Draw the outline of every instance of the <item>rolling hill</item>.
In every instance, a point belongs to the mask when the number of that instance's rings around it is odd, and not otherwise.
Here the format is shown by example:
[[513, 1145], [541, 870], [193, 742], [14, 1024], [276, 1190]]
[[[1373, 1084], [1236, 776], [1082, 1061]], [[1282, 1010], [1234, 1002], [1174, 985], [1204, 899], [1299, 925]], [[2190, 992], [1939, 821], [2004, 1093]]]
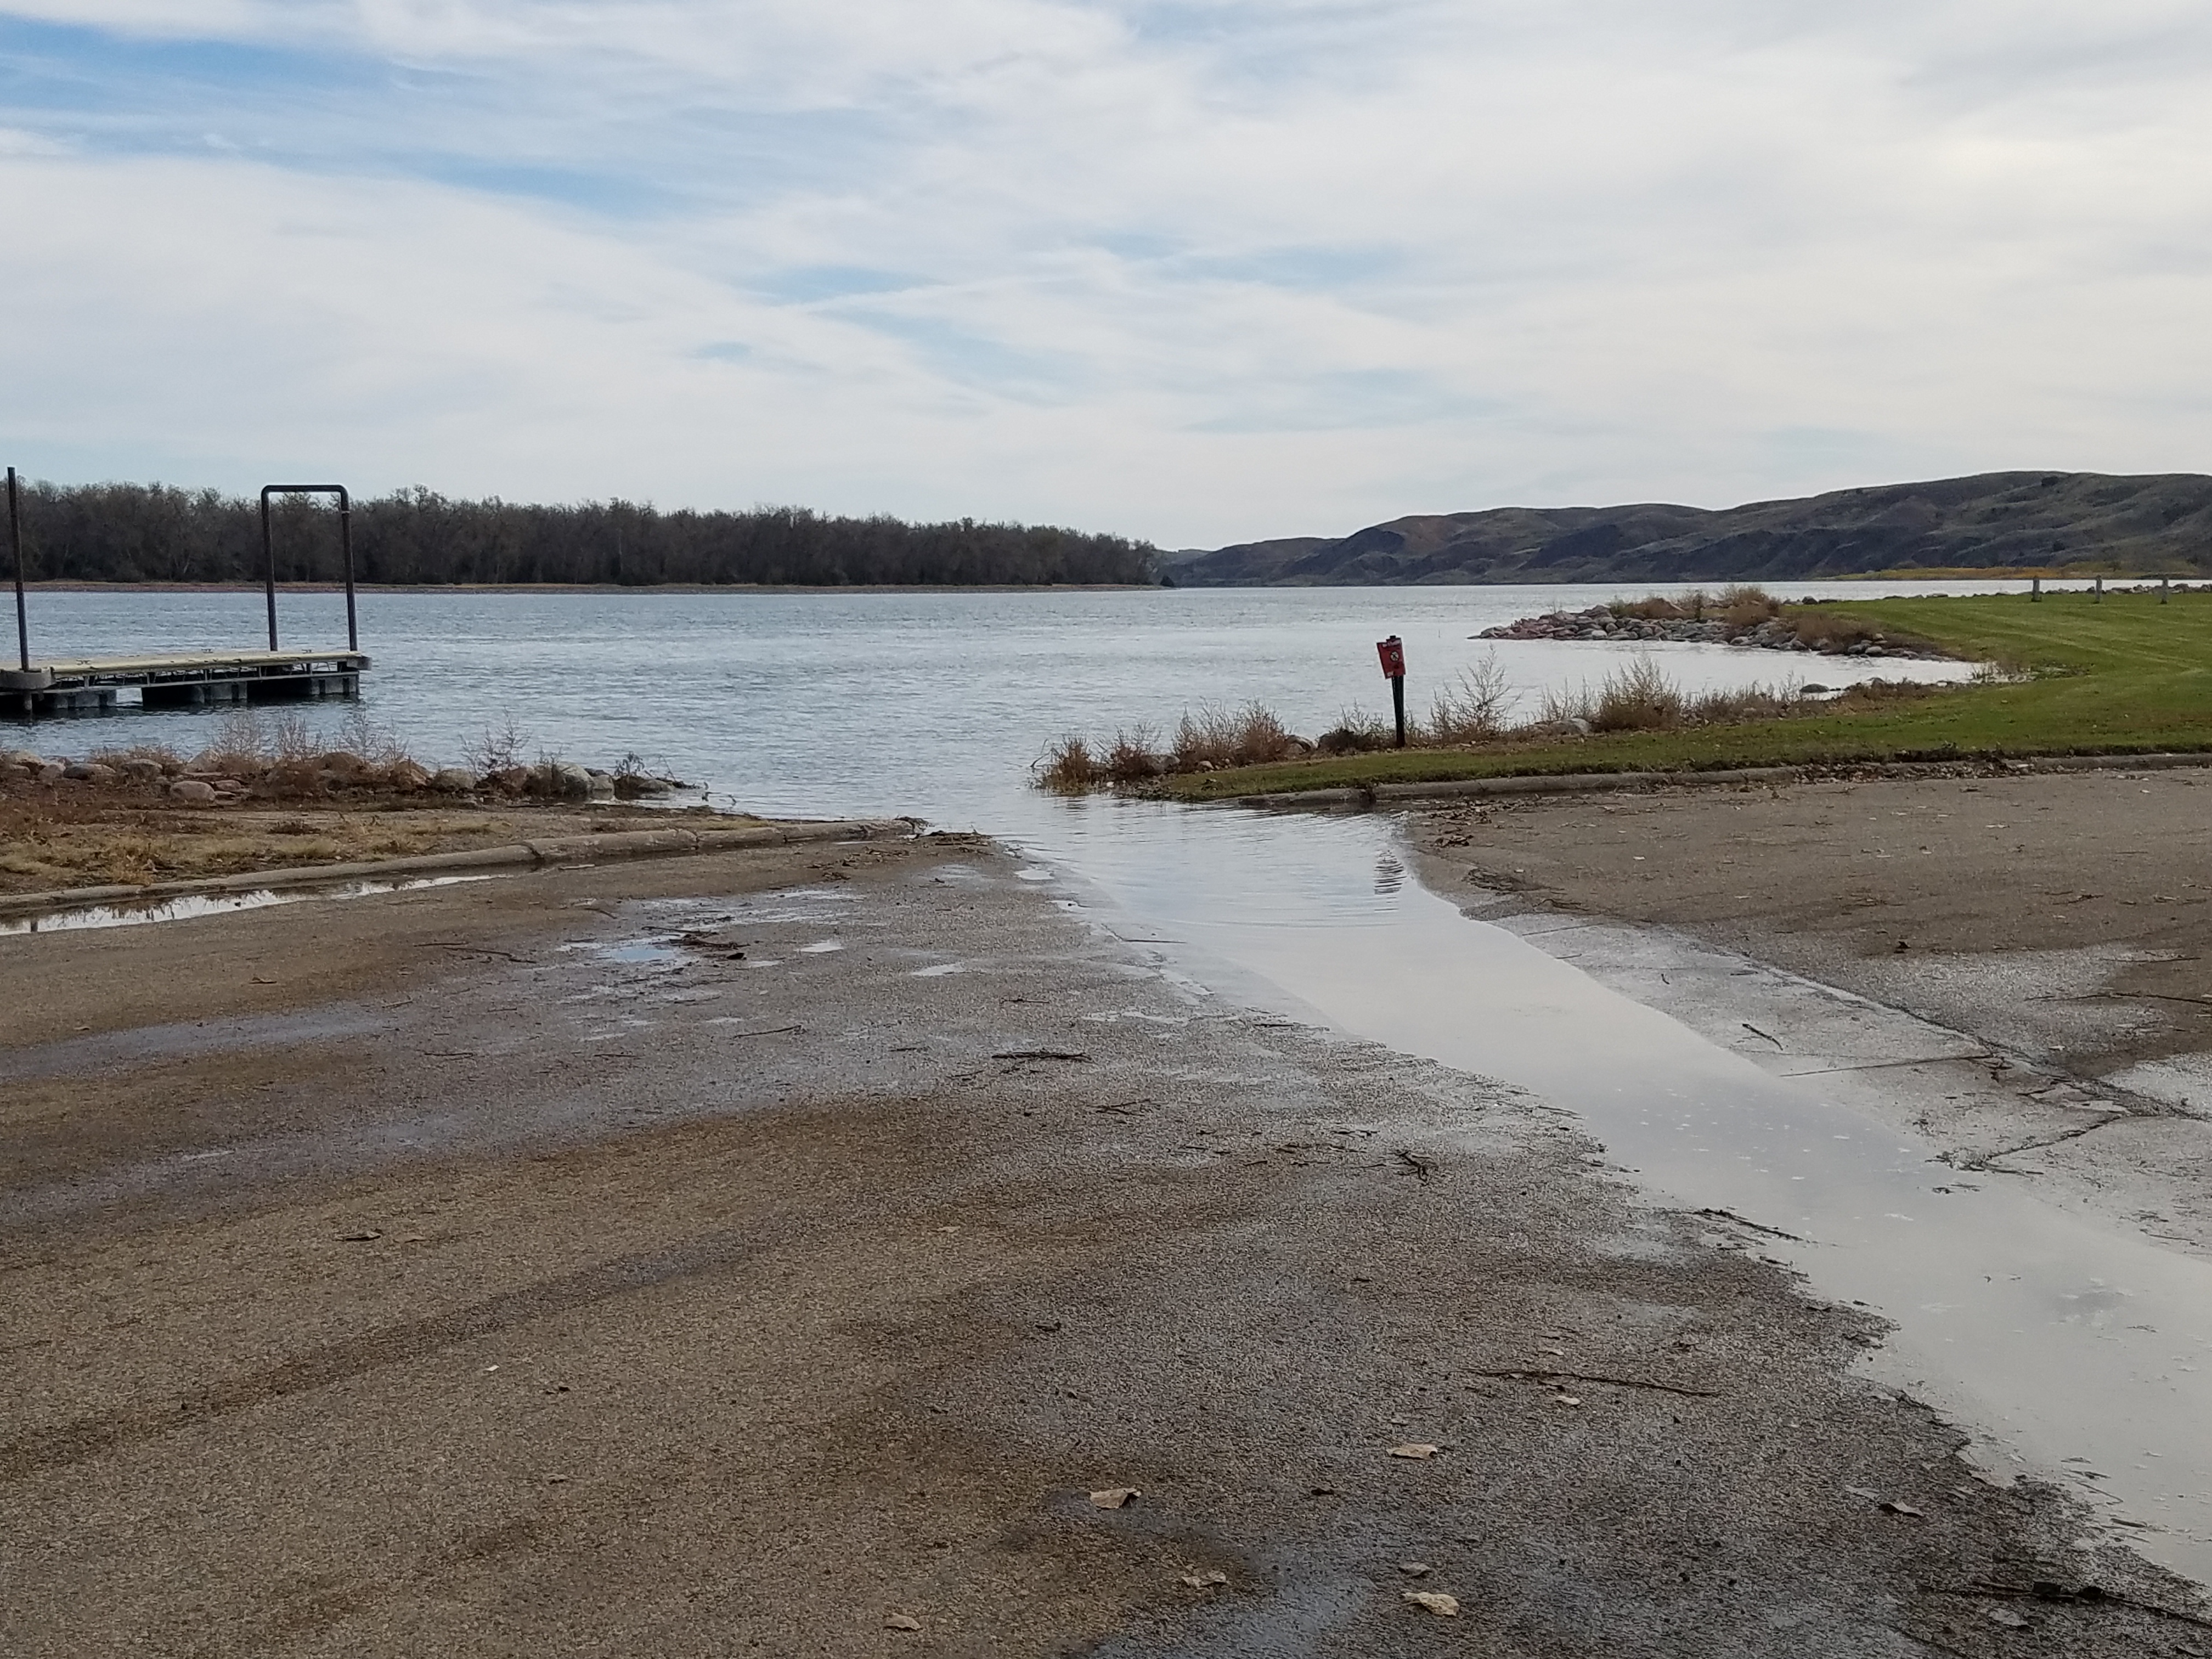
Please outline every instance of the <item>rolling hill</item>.
[[2114, 573], [2212, 575], [2212, 476], [2006, 472], [1860, 489], [1717, 510], [1657, 503], [1604, 507], [1508, 508], [1400, 518], [1337, 539], [1296, 537], [1171, 555], [1166, 569], [1181, 586], [1353, 585], [1798, 580], [1915, 568], [2051, 570], [2070, 566]]

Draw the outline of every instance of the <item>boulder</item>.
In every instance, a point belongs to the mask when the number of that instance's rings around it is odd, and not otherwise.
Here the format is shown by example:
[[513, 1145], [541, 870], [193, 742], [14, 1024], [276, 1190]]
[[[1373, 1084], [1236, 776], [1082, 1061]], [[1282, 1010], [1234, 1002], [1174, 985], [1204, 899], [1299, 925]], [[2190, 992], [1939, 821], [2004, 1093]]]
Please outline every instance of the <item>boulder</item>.
[[133, 757], [122, 761], [120, 769], [125, 777], [132, 783], [142, 785], [157, 782], [164, 777], [164, 768], [160, 761], [143, 757]]
[[209, 783], [195, 777], [177, 780], [169, 786], [169, 793], [172, 799], [186, 804], [203, 805], [213, 804], [217, 799], [217, 791]]
[[449, 767], [439, 769], [429, 780], [429, 787], [438, 792], [450, 793], [469, 793], [477, 787], [475, 774], [465, 769]]
[[58, 761], [47, 761], [41, 763], [33, 775], [33, 781], [41, 784], [51, 785], [58, 784], [63, 778], [65, 769], [64, 763]]
[[588, 781], [588, 798], [594, 799], [611, 799], [617, 793], [615, 780], [611, 775], [598, 769], [590, 769], [586, 772]]
[[0, 764], [34, 769], [46, 764], [45, 757], [33, 751], [18, 748], [0, 753]]
[[392, 765], [387, 774], [391, 787], [396, 789], [412, 792], [428, 787], [431, 782], [431, 775], [427, 769], [410, 759], [403, 759]]
[[506, 793], [518, 795], [526, 793], [531, 787], [534, 775], [532, 769], [518, 765], [503, 769], [488, 775], [484, 781], [487, 787], [496, 788]]
[[535, 774], [532, 781], [540, 792], [564, 799], [588, 799], [593, 793], [590, 774], [585, 768], [573, 763], [555, 760]]
[[94, 762], [78, 762], [64, 766], [63, 776], [70, 781], [102, 784], [112, 783], [118, 775], [114, 768], [105, 763]]
[[617, 797], [627, 799], [665, 797], [671, 793], [671, 786], [666, 780], [634, 773], [617, 773], [613, 777], [614, 792]]

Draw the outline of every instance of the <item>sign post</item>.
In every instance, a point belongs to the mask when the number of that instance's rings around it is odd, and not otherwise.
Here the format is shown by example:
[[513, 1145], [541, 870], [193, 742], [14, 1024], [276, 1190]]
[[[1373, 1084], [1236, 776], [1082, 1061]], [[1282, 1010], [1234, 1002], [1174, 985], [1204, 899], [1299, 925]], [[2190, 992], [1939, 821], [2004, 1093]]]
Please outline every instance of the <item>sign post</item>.
[[1376, 644], [1382, 672], [1391, 683], [1395, 720], [1396, 747], [1402, 749], [1407, 745], [1407, 727], [1404, 690], [1405, 665], [1402, 642], [1399, 636], [1394, 635]]

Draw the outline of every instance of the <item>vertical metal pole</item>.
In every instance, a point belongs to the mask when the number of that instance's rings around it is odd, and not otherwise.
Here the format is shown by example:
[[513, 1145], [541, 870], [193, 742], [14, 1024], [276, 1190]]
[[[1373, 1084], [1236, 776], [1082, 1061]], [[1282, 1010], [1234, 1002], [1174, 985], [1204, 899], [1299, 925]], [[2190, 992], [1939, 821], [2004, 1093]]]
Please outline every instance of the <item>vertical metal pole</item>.
[[264, 556], [268, 650], [273, 653], [278, 649], [276, 584], [276, 565], [270, 523], [270, 488], [264, 487], [261, 493], [261, 527]]
[[27, 644], [27, 625], [25, 592], [26, 569], [19, 515], [17, 473], [14, 466], [8, 467], [6, 476], [8, 515], [14, 566], [14, 591], [18, 628], [20, 666], [27, 674], [30, 668]]
[[1405, 708], [1404, 680], [1403, 676], [1393, 676], [1392, 682], [1396, 732], [1396, 748], [1402, 749], [1407, 746], [1407, 726]]
[[2039, 602], [2042, 596], [2041, 583], [2041, 576], [2032, 578], [2031, 601]]
[[2160, 605], [2168, 604], [2169, 597], [2170, 578], [2161, 575], [2160, 587]]
[[337, 490], [341, 538], [345, 576], [346, 609], [349, 651], [358, 651], [358, 643], [356, 606], [356, 579], [350, 532], [349, 495], [342, 485]]
[[2094, 602], [2100, 603], [2104, 595], [2104, 580], [2101, 574], [2094, 578]]

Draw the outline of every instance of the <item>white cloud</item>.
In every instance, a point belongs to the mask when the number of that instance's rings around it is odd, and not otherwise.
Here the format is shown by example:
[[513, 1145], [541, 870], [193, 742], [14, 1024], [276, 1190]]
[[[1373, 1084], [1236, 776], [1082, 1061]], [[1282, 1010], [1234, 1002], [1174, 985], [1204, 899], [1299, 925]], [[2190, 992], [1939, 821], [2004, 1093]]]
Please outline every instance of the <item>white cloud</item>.
[[0, 414], [13, 451], [73, 476], [183, 470], [233, 486], [304, 465], [378, 487], [422, 480], [456, 491], [1052, 517], [1185, 543], [1348, 527], [1397, 513], [1536, 499], [1738, 499], [1990, 466], [2186, 469], [2212, 444], [2203, 314], [2212, 286], [2212, 21], [2170, 3], [1677, 4], [1195, 0], [1178, 6], [999, 0], [582, 3], [87, 0], [0, 14], [288, 53], [332, 84], [311, 96], [268, 76], [221, 89], [223, 109], [0, 110], [0, 183], [25, 234], [0, 246], [23, 398]]

